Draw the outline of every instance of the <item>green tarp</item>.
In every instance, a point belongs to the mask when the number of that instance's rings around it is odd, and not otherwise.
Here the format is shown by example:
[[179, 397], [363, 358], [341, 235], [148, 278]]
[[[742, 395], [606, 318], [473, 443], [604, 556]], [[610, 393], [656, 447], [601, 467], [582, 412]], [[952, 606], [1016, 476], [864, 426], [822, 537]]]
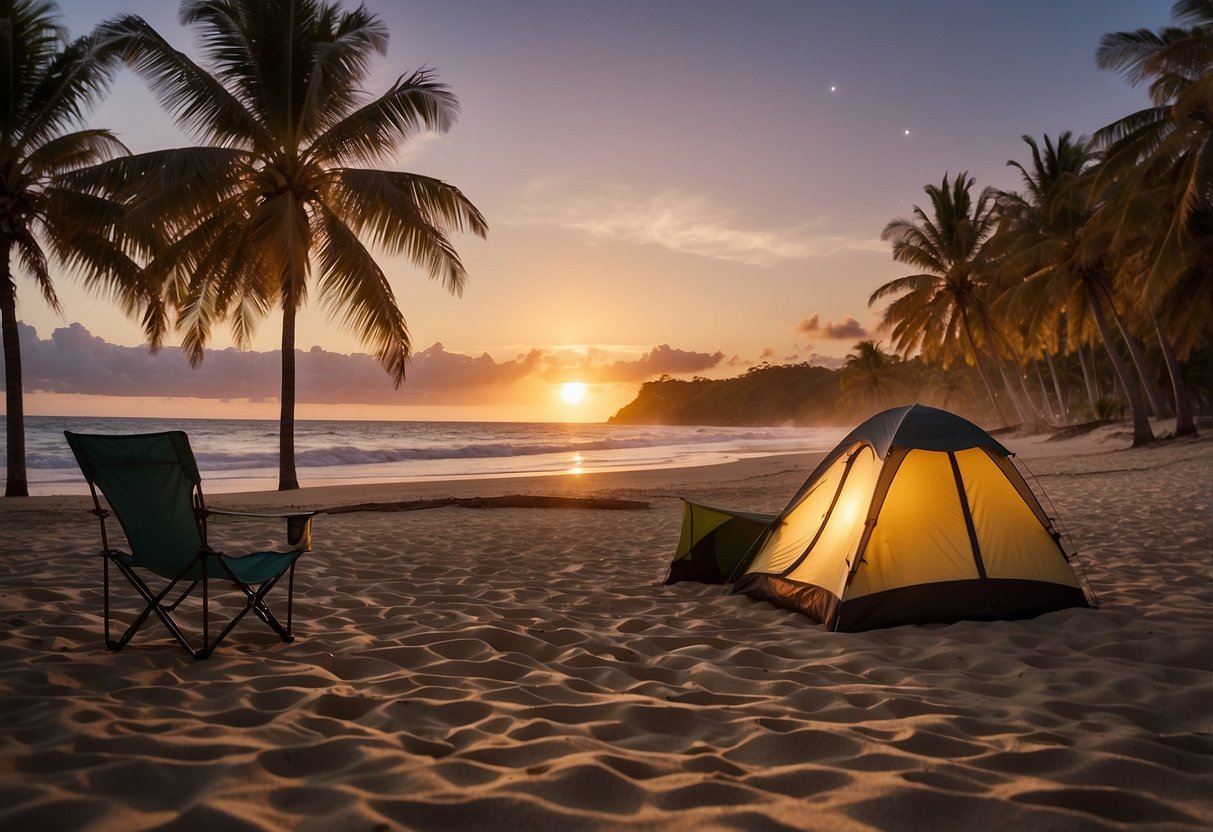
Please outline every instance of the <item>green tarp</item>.
[[669, 584], [684, 580], [712, 583], [725, 583], [755, 542], [766, 530], [776, 515], [737, 511], [708, 506], [684, 500], [681, 534], [677, 550], [664, 583]]

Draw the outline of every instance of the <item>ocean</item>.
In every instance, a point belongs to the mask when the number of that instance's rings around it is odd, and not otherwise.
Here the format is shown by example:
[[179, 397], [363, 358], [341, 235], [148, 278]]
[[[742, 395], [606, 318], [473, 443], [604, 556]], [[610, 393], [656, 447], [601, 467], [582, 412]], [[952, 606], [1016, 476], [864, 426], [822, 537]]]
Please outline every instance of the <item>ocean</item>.
[[[602, 424], [552, 423], [299, 420], [296, 424], [296, 465], [300, 486], [516, 476], [683, 467], [710, 464], [746, 457], [830, 450], [845, 434], [846, 428], [617, 426]], [[208, 493], [274, 489], [277, 485], [277, 420], [98, 418], [31, 416], [26, 418], [27, 470], [31, 495], [87, 493], [87, 487], [62, 435], [65, 430], [86, 433], [137, 433], [175, 429], [187, 431]], [[0, 462], [0, 485], [6, 475]]]

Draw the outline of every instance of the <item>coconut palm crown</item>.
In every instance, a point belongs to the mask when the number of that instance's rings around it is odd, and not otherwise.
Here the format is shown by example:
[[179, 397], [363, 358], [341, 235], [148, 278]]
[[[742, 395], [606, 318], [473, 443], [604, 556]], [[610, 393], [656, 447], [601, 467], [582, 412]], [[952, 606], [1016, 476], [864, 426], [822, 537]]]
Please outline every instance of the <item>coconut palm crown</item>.
[[[405, 255], [456, 294], [462, 291], [467, 273], [447, 234], [456, 230], [484, 236], [488, 226], [477, 208], [455, 187], [434, 178], [390, 169], [399, 146], [423, 130], [449, 130], [458, 112], [457, 98], [426, 68], [400, 77], [382, 95], [370, 96], [361, 89], [374, 54], [385, 55], [389, 35], [381, 20], [361, 6], [349, 10], [322, 0], [187, 0], [180, 5], [180, 20], [199, 31], [202, 66], [171, 46], [140, 17], [126, 15], [107, 21], [102, 30], [178, 123], [202, 144], [147, 153], [113, 163], [95, 183], [101, 191], [132, 194], [125, 230], [132, 239], [163, 241], [145, 266], [176, 318], [185, 352], [196, 366], [216, 323], [228, 320], [237, 346], [247, 346], [260, 319], [277, 306], [283, 314], [279, 489], [296, 488], [294, 436], [296, 313], [313, 291], [332, 317], [361, 338], [398, 386], [404, 380], [411, 347], [408, 328], [387, 276], [368, 249], [368, 244], [388, 255]], [[145, 328], [154, 347], [166, 334], [164, 321], [147, 321]]]
[[976, 180], [962, 172], [951, 183], [947, 174], [939, 185], [928, 184], [924, 189], [931, 201], [931, 213], [916, 205], [913, 218], [892, 219], [882, 232], [881, 238], [892, 242], [893, 259], [920, 271], [884, 283], [870, 295], [869, 306], [889, 296], [897, 296], [883, 311], [882, 326], [891, 330], [893, 348], [905, 355], [919, 348], [925, 361], [940, 360], [946, 367], [959, 358], [971, 358], [977, 366], [991, 400], [999, 407], [983, 358], [983, 338], [989, 328], [985, 291], [990, 266], [983, 247], [997, 226], [994, 210], [995, 191], [986, 187], [974, 198], [971, 192]]
[[877, 340], [866, 339], [855, 343], [852, 353], [847, 355], [839, 377], [840, 393], [840, 403], [845, 403], [868, 415], [895, 405], [905, 397], [905, 389], [901, 379], [904, 369], [899, 356], [887, 354]]
[[[1118, 120], [1097, 132], [1095, 140], [1104, 150], [1105, 160], [1099, 172], [1100, 187], [1112, 195], [1117, 243], [1123, 247], [1131, 245], [1147, 253], [1135, 287], [1138, 301], [1149, 304], [1168, 293], [1180, 275], [1206, 253], [1193, 243], [1195, 215], [1213, 208], [1213, 4], [1205, 0], [1180, 0], [1171, 11], [1176, 23], [1187, 25], [1107, 34], [1101, 40], [1095, 57], [1100, 68], [1118, 71], [1134, 86], [1147, 81], [1152, 105]], [[1151, 202], [1149, 223], [1129, 214], [1138, 202]]]

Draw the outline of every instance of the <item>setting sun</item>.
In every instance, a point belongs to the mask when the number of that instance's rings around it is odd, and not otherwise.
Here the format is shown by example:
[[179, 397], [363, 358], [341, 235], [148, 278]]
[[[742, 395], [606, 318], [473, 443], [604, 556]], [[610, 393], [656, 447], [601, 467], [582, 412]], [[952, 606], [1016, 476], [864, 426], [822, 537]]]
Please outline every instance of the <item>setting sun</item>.
[[587, 385], [580, 382], [567, 382], [562, 385], [560, 394], [562, 399], [569, 404], [579, 404], [584, 400], [587, 390]]

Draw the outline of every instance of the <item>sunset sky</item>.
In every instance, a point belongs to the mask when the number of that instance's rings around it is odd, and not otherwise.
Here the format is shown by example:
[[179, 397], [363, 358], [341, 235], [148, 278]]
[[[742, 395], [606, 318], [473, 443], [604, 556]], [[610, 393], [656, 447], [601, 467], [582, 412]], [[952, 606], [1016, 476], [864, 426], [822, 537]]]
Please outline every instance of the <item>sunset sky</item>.
[[[1086, 134], [1146, 104], [1146, 93], [1095, 67], [1094, 53], [1100, 34], [1167, 24], [1171, 0], [1022, 0], [1004, 3], [876, 0], [757, 2], [516, 0], [366, 0], [392, 33], [388, 57], [378, 62], [369, 89], [378, 94], [399, 74], [430, 65], [459, 97], [464, 113], [449, 134], [424, 137], [401, 150], [400, 167], [455, 183], [481, 209], [491, 226], [488, 239], [455, 238], [470, 277], [463, 298], [453, 297], [405, 261], [386, 261], [416, 348], [409, 379], [399, 391], [356, 341], [313, 307], [300, 320], [299, 417], [602, 421], [635, 396], [640, 382], [663, 375], [733, 376], [760, 362], [839, 361], [861, 337], [881, 338], [866, 299], [879, 284], [905, 273], [878, 237], [885, 224], [923, 202], [923, 185], [966, 170], [983, 186], [1014, 188], [1019, 182], [1006, 160], [1028, 157], [1021, 135]], [[29, 414], [277, 416], [279, 313], [265, 319], [251, 352], [236, 352], [222, 336], [199, 371], [190, 371], [174, 349], [149, 358], [137, 325], [97, 298], [87, 297], [66, 273], [56, 283], [66, 314], [53, 315], [27, 280], [19, 280], [25, 373]], [[186, 144], [137, 77], [125, 72], [91, 123], [113, 128], [134, 152]], [[178, 47], [191, 48], [190, 35], [176, 23], [176, 2], [60, 0], [73, 36], [122, 11], [140, 14]], [[586, 383], [580, 402], [561, 398], [561, 383]]]

